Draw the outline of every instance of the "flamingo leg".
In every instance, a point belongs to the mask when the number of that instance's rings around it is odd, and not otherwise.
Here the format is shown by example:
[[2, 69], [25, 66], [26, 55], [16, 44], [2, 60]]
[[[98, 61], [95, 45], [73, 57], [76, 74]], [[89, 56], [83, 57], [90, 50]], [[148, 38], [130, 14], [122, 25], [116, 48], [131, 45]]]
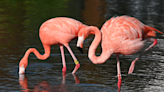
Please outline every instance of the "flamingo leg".
[[120, 79], [122, 79], [121, 74], [120, 63], [119, 58], [119, 54], [116, 54], [117, 66], [117, 71], [118, 75], [117, 73], [118, 79], [118, 84], [117, 82], [118, 90], [120, 92], [122, 80]]
[[60, 49], [62, 58], [63, 69], [61, 70], [64, 72], [66, 72], [67, 69], [66, 66], [65, 58], [63, 45], [60, 45]]
[[128, 75], [129, 74], [131, 74], [133, 72], [135, 65], [136, 62], [143, 54], [154, 46], [157, 45], [158, 41], [156, 40], [158, 39], [150, 38], [146, 41], [149, 41], [154, 42], [146, 49], [145, 50], [145, 51], [138, 56], [140, 57], [138, 57], [134, 60], [133, 60], [129, 69]]
[[72, 73], [73, 74], [77, 71], [80, 66], [80, 64], [75, 56], [72, 51], [70, 47], [68, 46], [70, 45], [66, 46], [66, 47], [71, 55], [74, 61], [74, 62], [76, 65]]

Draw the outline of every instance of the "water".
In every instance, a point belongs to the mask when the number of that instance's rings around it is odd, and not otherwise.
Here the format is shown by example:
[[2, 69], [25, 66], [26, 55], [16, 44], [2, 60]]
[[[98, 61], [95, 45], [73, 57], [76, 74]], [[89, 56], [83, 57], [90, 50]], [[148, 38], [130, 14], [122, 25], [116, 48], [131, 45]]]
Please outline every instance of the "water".
[[[18, 76], [18, 65], [20, 60], [23, 56], [25, 52], [28, 48], [33, 47], [37, 48], [41, 52], [39, 53], [44, 53], [42, 45], [38, 36], [38, 30], [41, 24], [47, 19], [60, 16], [64, 16], [74, 18], [88, 25], [94, 25], [100, 28], [105, 21], [113, 16], [122, 15], [126, 14], [137, 18], [141, 21], [146, 24], [154, 27], [162, 31], [164, 30], [164, 11], [164, 1], [160, 0], [126, 0], [122, 1], [114, 0], [55, 0], [51, 1], [43, 0], [37, 0], [33, 1], [27, 0], [0, 0], [0, 61], [0, 90], [10, 92], [17, 92], [21, 91], [25, 92], [32, 91], [43, 91], [45, 90], [51, 92], [118, 92], [117, 85], [117, 81], [116, 60], [114, 54], [105, 64], [97, 65], [92, 64], [87, 57], [88, 48], [93, 39], [93, 36], [89, 36], [85, 41], [84, 46], [84, 54], [81, 54], [76, 47], [76, 40], [70, 41], [70, 46], [81, 64], [80, 68], [74, 76], [71, 73], [74, 67], [73, 61], [70, 55], [65, 48], [65, 53], [67, 65], [67, 70], [66, 74], [62, 74], [61, 70], [62, 68], [60, 52], [59, 46], [56, 45], [51, 48], [52, 51], [50, 57], [46, 60], [39, 60], [32, 54], [30, 54], [29, 63], [24, 78]], [[146, 53], [142, 57], [137, 63], [133, 74], [129, 75], [127, 74], [131, 61], [137, 57], [142, 51], [133, 55], [126, 56], [120, 55], [121, 66], [122, 76], [122, 81], [121, 92], [160, 92], [164, 91], [164, 52], [164, 36], [158, 33], [156, 38], [159, 40], [159, 44]], [[98, 47], [96, 52], [98, 55], [101, 53], [101, 49], [102, 48]], [[144, 46], [148, 48], [149, 43]]]

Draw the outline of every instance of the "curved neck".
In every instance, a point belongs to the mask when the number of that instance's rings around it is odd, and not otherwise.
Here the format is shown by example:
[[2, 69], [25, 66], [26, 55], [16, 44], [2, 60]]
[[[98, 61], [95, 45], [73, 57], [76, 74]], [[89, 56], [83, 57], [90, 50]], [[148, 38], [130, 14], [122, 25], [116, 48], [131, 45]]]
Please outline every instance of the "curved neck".
[[47, 59], [49, 57], [50, 53], [50, 46], [46, 45], [43, 45], [45, 53], [42, 55], [38, 52], [39, 51], [34, 48], [31, 48], [27, 50], [24, 56], [26, 58], [30, 57], [29, 56], [29, 54], [33, 52], [38, 59], [43, 60]]
[[19, 68], [23, 67], [24, 70], [26, 68], [28, 64], [28, 60], [29, 54], [33, 52], [36, 56], [38, 59], [44, 60], [48, 58], [50, 54], [50, 46], [48, 45], [43, 45], [45, 52], [42, 56], [35, 48], [31, 48], [27, 50], [24, 56], [20, 61], [19, 66]]
[[102, 38], [101, 32], [99, 30], [93, 29], [95, 30], [91, 30], [94, 31], [95, 35], [95, 37], [92, 43], [89, 48], [88, 56], [89, 58], [92, 62], [92, 63], [96, 64], [100, 64], [105, 63], [107, 59], [111, 56], [112, 53], [108, 53], [108, 51], [106, 49], [102, 48], [102, 52], [100, 56], [97, 56], [95, 55], [96, 49], [98, 46]]

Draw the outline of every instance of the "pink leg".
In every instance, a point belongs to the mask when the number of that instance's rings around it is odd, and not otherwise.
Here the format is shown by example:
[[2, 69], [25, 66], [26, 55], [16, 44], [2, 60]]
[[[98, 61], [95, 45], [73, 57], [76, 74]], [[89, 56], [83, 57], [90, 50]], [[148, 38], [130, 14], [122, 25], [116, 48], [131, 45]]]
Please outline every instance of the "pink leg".
[[131, 74], [133, 72], [135, 65], [136, 61], [147, 51], [158, 43], [157, 39], [151, 38], [149, 38], [148, 41], [152, 41], [154, 43], [152, 44], [146, 49], [145, 50], [140, 56], [139, 54], [139, 57], [132, 61], [131, 66], [130, 66], [128, 74]]
[[80, 66], [79, 61], [78, 63], [77, 59], [73, 53], [70, 47], [68, 46], [66, 46], [66, 47], [71, 55], [74, 61], [74, 62], [76, 65], [72, 73], [73, 74], [77, 71]]
[[117, 54], [116, 57], [117, 63], [117, 67], [118, 77], [118, 81], [117, 86], [118, 84], [118, 91], [120, 92], [122, 80], [120, 79], [122, 79], [121, 76], [120, 61], [119, 60], [119, 54]]
[[60, 45], [61, 54], [62, 58], [63, 69], [61, 70], [64, 72], [66, 72], [67, 68], [66, 69], [66, 64], [65, 60], [64, 51], [63, 45]]

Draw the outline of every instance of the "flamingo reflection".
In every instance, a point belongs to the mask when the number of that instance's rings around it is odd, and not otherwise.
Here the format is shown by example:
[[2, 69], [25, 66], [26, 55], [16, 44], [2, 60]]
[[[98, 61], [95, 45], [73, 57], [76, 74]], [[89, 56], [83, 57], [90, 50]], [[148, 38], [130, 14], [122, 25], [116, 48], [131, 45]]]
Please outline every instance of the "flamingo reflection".
[[[24, 92], [30, 92], [28, 91], [38, 92], [42, 91], [43, 92], [53, 92], [51, 91], [56, 92], [57, 91], [68, 92], [67, 88], [69, 87], [66, 85], [65, 86], [66, 73], [63, 72], [62, 75], [63, 79], [62, 80], [62, 84], [57, 86], [51, 86], [47, 81], [43, 81], [39, 83], [38, 82], [36, 86], [34, 86], [33, 90], [31, 89], [29, 89], [28, 85], [28, 81], [27, 77], [23, 74], [19, 75], [19, 83], [21, 87], [21, 91]], [[75, 80], [75, 84], [79, 84], [80, 82], [79, 78], [74, 74], [73, 75]]]
[[28, 88], [28, 81], [26, 77], [26, 76], [23, 75], [25, 74], [21, 74], [20, 76], [19, 74], [19, 83], [21, 87], [21, 89], [24, 89], [20, 91], [26, 92], [29, 92], [31, 90], [29, 89]]

